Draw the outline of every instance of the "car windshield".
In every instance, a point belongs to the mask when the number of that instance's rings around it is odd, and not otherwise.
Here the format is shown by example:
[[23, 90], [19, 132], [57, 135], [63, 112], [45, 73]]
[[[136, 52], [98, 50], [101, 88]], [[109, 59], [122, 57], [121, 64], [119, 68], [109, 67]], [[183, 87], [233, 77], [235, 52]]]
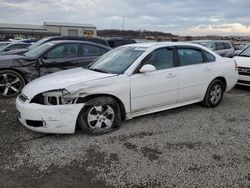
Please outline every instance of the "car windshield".
[[238, 55], [238, 56], [249, 57], [250, 57], [250, 47], [247, 48]]
[[121, 74], [125, 72], [133, 63], [145, 50], [134, 47], [122, 47], [115, 49], [105, 54], [100, 58], [94, 62], [94, 63], [89, 66], [89, 69], [92, 70], [100, 72], [116, 74]]
[[2, 48], [10, 43], [6, 43], [2, 42], [4, 43], [0, 43], [0, 48]]
[[22, 55], [26, 56], [24, 57], [35, 58], [36, 58], [41, 55], [41, 54], [52, 46], [53, 46], [53, 43], [47, 42], [49, 43], [45, 43], [35, 48], [30, 50]]
[[49, 38], [44, 38], [36, 42], [30, 46], [29, 45], [28, 49], [32, 49], [37, 47], [46, 42]]

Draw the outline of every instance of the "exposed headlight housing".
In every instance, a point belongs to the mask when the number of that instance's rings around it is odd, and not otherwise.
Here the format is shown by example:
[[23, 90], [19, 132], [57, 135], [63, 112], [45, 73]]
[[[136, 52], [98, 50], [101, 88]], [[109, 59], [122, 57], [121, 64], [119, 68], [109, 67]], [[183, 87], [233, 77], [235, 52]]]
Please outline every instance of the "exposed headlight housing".
[[45, 92], [38, 95], [34, 97], [31, 101], [31, 103], [36, 103], [46, 105], [60, 105], [73, 104], [77, 101], [76, 100], [75, 98], [71, 98], [68, 96], [70, 93], [69, 91], [65, 89], [60, 89], [62, 90], [54, 90]]

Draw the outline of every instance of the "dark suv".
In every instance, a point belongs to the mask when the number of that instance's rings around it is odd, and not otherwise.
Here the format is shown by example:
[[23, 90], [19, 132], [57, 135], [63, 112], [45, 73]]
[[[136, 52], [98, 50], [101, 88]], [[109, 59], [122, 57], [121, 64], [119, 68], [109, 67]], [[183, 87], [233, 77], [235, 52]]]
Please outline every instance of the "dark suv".
[[95, 37], [91, 38], [82, 37], [74, 36], [54, 36], [56, 37], [52, 37], [44, 38], [38, 41], [27, 48], [23, 49], [13, 50], [3, 53], [2, 55], [21, 55], [32, 49], [37, 47], [44, 43], [52, 41], [65, 40], [72, 40], [83, 41], [87, 41], [97, 43], [106, 46], [110, 47], [107, 41], [103, 39]]
[[132, 39], [115, 38], [112, 39], [107, 40], [107, 43], [108, 41], [110, 47], [113, 48], [114, 48], [124, 45], [136, 43], [136, 41]]

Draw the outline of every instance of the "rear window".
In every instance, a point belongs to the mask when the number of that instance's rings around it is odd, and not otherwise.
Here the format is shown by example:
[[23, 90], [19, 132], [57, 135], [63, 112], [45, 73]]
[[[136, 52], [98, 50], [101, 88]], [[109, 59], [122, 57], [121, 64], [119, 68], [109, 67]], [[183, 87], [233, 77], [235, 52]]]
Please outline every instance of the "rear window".
[[224, 46], [222, 42], [217, 42], [215, 43], [216, 45], [216, 50], [223, 50], [224, 48]]
[[184, 48], [180, 48], [182, 49], [177, 49], [177, 54], [178, 52], [180, 66], [185, 66], [190, 65], [203, 63], [204, 62], [202, 52], [200, 50], [194, 49]]

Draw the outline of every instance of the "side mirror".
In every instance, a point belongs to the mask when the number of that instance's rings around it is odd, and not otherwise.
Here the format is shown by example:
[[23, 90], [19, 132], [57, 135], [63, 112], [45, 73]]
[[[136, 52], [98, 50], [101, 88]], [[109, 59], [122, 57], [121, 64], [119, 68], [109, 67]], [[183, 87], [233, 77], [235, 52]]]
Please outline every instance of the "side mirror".
[[145, 64], [147, 65], [143, 65], [141, 69], [138, 71], [141, 73], [153, 72], [157, 70], [156, 69], [153, 65], [149, 64]]
[[49, 58], [48, 57], [47, 54], [43, 54], [45, 55], [42, 55], [41, 59], [45, 60]]

